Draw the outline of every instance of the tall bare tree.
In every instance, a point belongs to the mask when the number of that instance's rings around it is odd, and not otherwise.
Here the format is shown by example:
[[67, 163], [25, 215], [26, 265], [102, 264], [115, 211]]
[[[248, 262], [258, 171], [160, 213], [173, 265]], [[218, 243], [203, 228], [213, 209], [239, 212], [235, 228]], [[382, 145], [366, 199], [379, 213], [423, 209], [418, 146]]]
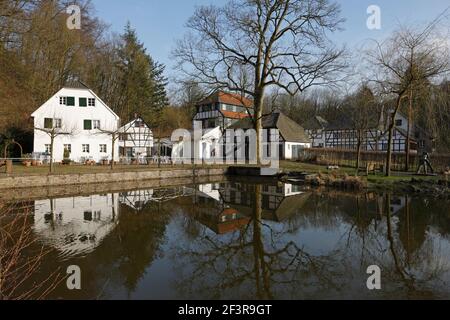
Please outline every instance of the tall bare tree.
[[50, 140], [50, 168], [49, 166], [50, 173], [54, 173], [54, 145], [56, 138], [63, 136], [70, 136], [75, 134], [77, 128], [68, 128], [64, 126], [60, 120], [54, 118], [52, 119], [46, 119], [43, 127], [35, 127], [35, 130], [42, 132], [49, 136]]
[[376, 42], [376, 48], [368, 52], [369, 61], [376, 67], [375, 72], [374, 80], [380, 87], [382, 93], [395, 97], [395, 106], [389, 110], [388, 121], [388, 146], [386, 164], [386, 175], [391, 176], [392, 144], [395, 126], [395, 119], [403, 102], [415, 89], [416, 84], [425, 82], [426, 80], [430, 81], [449, 70], [449, 60], [448, 49], [435, 36], [436, 26], [439, 20], [439, 18], [420, 31], [410, 28], [402, 27], [383, 43]]
[[262, 129], [263, 105], [266, 93], [272, 86], [293, 95], [314, 85], [335, 83], [345, 64], [341, 61], [344, 50], [335, 48], [327, 37], [327, 33], [337, 31], [342, 20], [340, 16], [340, 8], [336, 3], [326, 0], [231, 0], [224, 7], [210, 6], [200, 6], [188, 21], [187, 26], [190, 30], [183, 40], [179, 41], [173, 55], [179, 63], [178, 68], [190, 79], [195, 79], [198, 83], [211, 88], [222, 88], [254, 99], [254, 127], [257, 133], [257, 154], [260, 161], [262, 149], [260, 145]]

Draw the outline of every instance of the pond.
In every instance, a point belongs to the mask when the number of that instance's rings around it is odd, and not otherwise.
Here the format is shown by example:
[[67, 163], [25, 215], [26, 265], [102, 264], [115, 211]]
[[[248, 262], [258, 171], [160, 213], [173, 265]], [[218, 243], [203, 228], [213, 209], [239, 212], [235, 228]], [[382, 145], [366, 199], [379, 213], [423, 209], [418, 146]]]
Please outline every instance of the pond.
[[[14, 290], [15, 296], [52, 299], [307, 299], [450, 299], [450, 218], [449, 201], [397, 194], [355, 193], [310, 189], [289, 184], [268, 183], [256, 184], [239, 181], [226, 182], [169, 188], [39, 200], [16, 204], [12, 210], [16, 212], [28, 210], [23, 223], [15, 223], [24, 229], [32, 242], [24, 250], [26, 257], [32, 259], [44, 251], [35, 272]], [[65, 278], [67, 267], [74, 265], [81, 269], [81, 290], [68, 290]], [[381, 290], [368, 290], [368, 267], [376, 265], [381, 269]], [[12, 215], [8, 215], [1, 220], [1, 225], [8, 225]]]

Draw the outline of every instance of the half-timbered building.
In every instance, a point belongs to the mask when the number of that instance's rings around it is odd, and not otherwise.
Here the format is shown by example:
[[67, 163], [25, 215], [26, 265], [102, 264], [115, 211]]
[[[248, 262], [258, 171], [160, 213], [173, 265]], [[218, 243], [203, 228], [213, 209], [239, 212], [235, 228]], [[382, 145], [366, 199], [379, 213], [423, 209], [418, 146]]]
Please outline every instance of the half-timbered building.
[[154, 145], [153, 133], [149, 125], [140, 117], [136, 115], [135, 119], [119, 129], [119, 152], [121, 157], [130, 158], [141, 158], [150, 157], [152, 153], [152, 149]]

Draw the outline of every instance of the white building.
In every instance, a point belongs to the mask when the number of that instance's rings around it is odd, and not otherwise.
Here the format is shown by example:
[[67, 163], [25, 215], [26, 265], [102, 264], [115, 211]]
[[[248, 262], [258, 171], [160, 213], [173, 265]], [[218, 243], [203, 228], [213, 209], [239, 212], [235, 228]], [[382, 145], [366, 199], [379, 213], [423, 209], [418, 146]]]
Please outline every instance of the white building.
[[150, 128], [142, 118], [136, 115], [135, 119], [119, 129], [120, 136], [119, 141], [119, 152], [122, 157], [133, 158], [144, 158], [152, 156], [152, 149], [154, 145], [154, 139], [152, 130]]
[[[51, 138], [48, 132], [53, 130], [59, 134], [55, 139], [53, 156], [56, 163], [64, 160], [64, 150], [67, 149], [70, 153], [70, 160], [80, 163], [90, 160], [98, 162], [102, 160], [112, 160], [112, 136], [106, 132], [114, 132], [118, 130], [120, 119], [93, 91], [80, 82], [76, 82], [64, 87], [53, 96], [33, 113], [34, 123], [34, 155], [51, 155]], [[115, 162], [119, 159], [118, 146], [116, 143], [115, 150]]]
[[[353, 123], [346, 115], [343, 114], [330, 122], [318, 116], [314, 117], [305, 123], [304, 126], [312, 141], [312, 148], [318, 148], [336, 149], [347, 150], [357, 150], [358, 135]], [[386, 152], [388, 149], [388, 125], [390, 121], [387, 113], [382, 111], [380, 115], [374, 113], [369, 121], [369, 125], [364, 134], [362, 149], [364, 151], [375, 151]], [[408, 118], [403, 113], [397, 112], [395, 119], [395, 128], [393, 133], [392, 148], [392, 152], [406, 152], [407, 139], [408, 133]], [[412, 122], [410, 136], [410, 149], [412, 153], [418, 153], [432, 150], [432, 137], [424, 130], [413, 123]]]

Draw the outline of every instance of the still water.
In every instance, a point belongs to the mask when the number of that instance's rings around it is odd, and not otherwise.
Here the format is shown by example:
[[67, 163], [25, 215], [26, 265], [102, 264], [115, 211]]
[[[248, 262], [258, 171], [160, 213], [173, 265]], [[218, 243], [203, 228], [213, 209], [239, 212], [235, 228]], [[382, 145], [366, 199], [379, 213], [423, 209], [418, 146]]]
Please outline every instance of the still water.
[[[288, 184], [269, 184], [257, 185], [240, 182], [219, 183], [154, 190], [142, 190], [108, 194], [40, 200], [28, 203], [31, 208], [32, 221], [28, 226], [35, 241], [28, 251], [29, 256], [43, 247], [49, 252], [44, 256], [38, 272], [21, 288], [42, 282], [56, 272], [64, 275], [68, 266], [76, 265], [81, 268], [82, 290], [69, 291], [64, 280], [45, 298], [52, 299], [421, 299], [450, 299], [450, 201], [407, 196], [374, 193], [356, 194], [322, 190], [311, 190]], [[370, 291], [367, 287], [367, 268], [372, 265], [378, 265], [382, 271], [382, 290]]]

